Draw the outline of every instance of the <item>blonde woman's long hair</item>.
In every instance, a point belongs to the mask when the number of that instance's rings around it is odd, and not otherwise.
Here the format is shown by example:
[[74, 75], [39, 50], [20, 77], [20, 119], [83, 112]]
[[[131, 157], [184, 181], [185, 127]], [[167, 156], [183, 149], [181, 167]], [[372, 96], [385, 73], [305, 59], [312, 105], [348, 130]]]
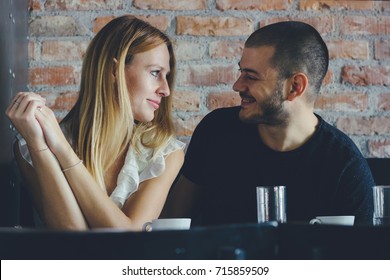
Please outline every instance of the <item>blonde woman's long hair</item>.
[[126, 85], [124, 66], [130, 64], [135, 55], [152, 49], [162, 44], [166, 44], [170, 55], [170, 73], [167, 78], [169, 87], [172, 93], [175, 72], [175, 59], [172, 44], [168, 37], [158, 29], [143, 21], [131, 16], [122, 16], [112, 20], [96, 34], [87, 49], [83, 62], [79, 97], [75, 105], [62, 122], [70, 128], [73, 147], [101, 188], [105, 190], [104, 175], [105, 171], [116, 161], [117, 157], [129, 147], [138, 151], [139, 145], [158, 150], [162, 148], [174, 134], [174, 128], [171, 116], [172, 94], [162, 99], [159, 109], [155, 111], [155, 118], [149, 123], [136, 124], [133, 116], [129, 94], [129, 90]]

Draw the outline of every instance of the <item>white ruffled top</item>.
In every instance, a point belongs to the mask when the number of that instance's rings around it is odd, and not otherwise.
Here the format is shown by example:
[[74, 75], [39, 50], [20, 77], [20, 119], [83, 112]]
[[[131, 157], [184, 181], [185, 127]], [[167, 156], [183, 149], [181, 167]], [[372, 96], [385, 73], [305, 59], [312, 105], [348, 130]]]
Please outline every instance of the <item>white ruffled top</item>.
[[[136, 153], [134, 149], [129, 148], [125, 160], [125, 162], [117, 178], [117, 185], [111, 194], [111, 199], [121, 208], [129, 197], [132, 194], [137, 191], [140, 183], [149, 179], [157, 177], [162, 174], [165, 169], [165, 157], [177, 150], [184, 149], [185, 144], [175, 138], [171, 138], [163, 149], [159, 149], [158, 154], [154, 155], [155, 151], [154, 149], [143, 147], [145, 146], [140, 145], [139, 150], [139, 154]], [[31, 165], [32, 165], [31, 157], [25, 140], [19, 133], [17, 137], [21, 154], [26, 161]], [[66, 136], [69, 136], [65, 132], [63, 126], [62, 128]]]
[[157, 177], [162, 174], [165, 169], [165, 157], [171, 153], [179, 149], [184, 149], [185, 145], [184, 143], [174, 138], [171, 138], [164, 149], [160, 150], [158, 154], [154, 156], [154, 150], [140, 145], [139, 154], [143, 156], [137, 156], [134, 150], [129, 148], [126, 156], [124, 165], [119, 173], [116, 187], [110, 196], [113, 201], [121, 208], [130, 195], [136, 192], [140, 183], [149, 179]]

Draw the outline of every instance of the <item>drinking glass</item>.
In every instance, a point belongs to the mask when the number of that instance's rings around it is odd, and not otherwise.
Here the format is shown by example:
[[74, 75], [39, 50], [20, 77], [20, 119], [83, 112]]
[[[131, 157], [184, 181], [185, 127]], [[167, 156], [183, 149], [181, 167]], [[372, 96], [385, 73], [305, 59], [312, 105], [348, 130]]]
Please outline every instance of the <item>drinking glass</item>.
[[286, 214], [286, 186], [259, 186], [256, 188], [257, 198], [257, 217], [258, 223], [265, 223], [269, 222], [276, 223], [286, 223], [287, 219]]
[[373, 218], [373, 222], [374, 226], [390, 226], [390, 186], [374, 186], [373, 189], [374, 211]]

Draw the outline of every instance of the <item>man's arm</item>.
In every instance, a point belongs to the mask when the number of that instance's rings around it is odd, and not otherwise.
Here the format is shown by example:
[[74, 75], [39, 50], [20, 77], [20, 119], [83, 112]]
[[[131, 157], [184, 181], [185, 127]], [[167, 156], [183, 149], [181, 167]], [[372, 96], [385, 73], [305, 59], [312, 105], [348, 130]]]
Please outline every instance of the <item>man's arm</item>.
[[160, 218], [176, 218], [183, 217], [196, 218], [199, 214], [201, 197], [202, 195], [202, 186], [194, 183], [188, 179], [184, 175], [180, 175], [180, 176], [176, 183], [174, 184], [168, 197], [161, 215]]

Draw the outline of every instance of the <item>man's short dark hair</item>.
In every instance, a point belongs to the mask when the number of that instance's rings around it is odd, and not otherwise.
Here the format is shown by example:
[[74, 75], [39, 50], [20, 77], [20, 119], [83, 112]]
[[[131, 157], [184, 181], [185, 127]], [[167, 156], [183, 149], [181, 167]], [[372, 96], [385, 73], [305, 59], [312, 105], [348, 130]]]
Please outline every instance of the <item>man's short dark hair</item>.
[[279, 74], [279, 78], [288, 78], [298, 72], [302, 72], [307, 75], [312, 85], [314, 90], [318, 93], [320, 89], [323, 79], [328, 69], [329, 59], [328, 49], [320, 34], [315, 28], [308, 24], [302, 22], [292, 21], [285, 21], [268, 25], [261, 28], [252, 33], [245, 43], [245, 47], [250, 48], [265, 46], [271, 46], [275, 48], [275, 52], [271, 62]]

